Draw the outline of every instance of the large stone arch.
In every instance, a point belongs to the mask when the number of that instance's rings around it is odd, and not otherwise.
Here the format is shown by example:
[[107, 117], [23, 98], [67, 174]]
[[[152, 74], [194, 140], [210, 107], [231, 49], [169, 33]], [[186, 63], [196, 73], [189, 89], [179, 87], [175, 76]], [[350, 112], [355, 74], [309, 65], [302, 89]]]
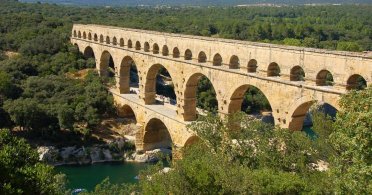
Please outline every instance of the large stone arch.
[[228, 114], [230, 114], [241, 111], [241, 107], [244, 99], [244, 96], [247, 91], [250, 87], [254, 87], [256, 88], [265, 96], [269, 103], [272, 110], [275, 105], [273, 105], [274, 102], [273, 97], [269, 96], [269, 93], [264, 90], [266, 89], [263, 89], [257, 86], [250, 84], [242, 84], [242, 85], [232, 88], [234, 90], [231, 90], [228, 96], [229, 97]]
[[[113, 61], [113, 57], [112, 55], [108, 50], [104, 50], [101, 55], [100, 58], [99, 65], [98, 69], [99, 69], [100, 76], [109, 76], [109, 69], [111, 58]], [[112, 68], [116, 69], [115, 68], [115, 63]], [[114, 63], [114, 61], [111, 62]]]
[[137, 119], [138, 114], [136, 113], [136, 109], [133, 109], [130, 105], [126, 104], [122, 105], [118, 105], [117, 108], [117, 114], [119, 117], [128, 118], [132, 118], [136, 120], [137, 121], [138, 121], [138, 117]]
[[361, 87], [357, 85], [361, 83], [357, 83], [359, 82], [363, 82], [365, 83], [365, 87], [369, 86], [368, 85], [368, 82], [366, 78], [368, 78], [365, 75], [361, 74], [351, 74], [347, 79], [345, 82], [346, 84], [346, 89], [349, 90], [356, 90], [365, 89], [363, 88], [359, 88]]
[[171, 149], [173, 145], [173, 140], [171, 135], [171, 131], [166, 124], [160, 119], [155, 117], [150, 119], [145, 123], [145, 126], [143, 132], [143, 143], [142, 150], [145, 151], [151, 150], [159, 148], [166, 148]]
[[[306, 117], [306, 115], [312, 105], [317, 102], [317, 100], [310, 96], [304, 96], [300, 98], [294, 101], [294, 102], [290, 107], [287, 113], [286, 123], [288, 127], [288, 129], [296, 131], [297, 130], [301, 130], [303, 126], [304, 121]], [[326, 103], [338, 110], [340, 109], [339, 105], [334, 102], [328, 101], [324, 102], [321, 103]]]
[[219, 99], [216, 86], [210, 78], [204, 74], [199, 72], [195, 73], [192, 73], [190, 76], [186, 77], [185, 83], [183, 89], [184, 89], [183, 98], [183, 103], [182, 110], [183, 108], [183, 113], [179, 113], [183, 115], [183, 120], [186, 121], [193, 121], [197, 119], [197, 113], [196, 108], [197, 102], [196, 95], [198, 84], [199, 81], [202, 76], [206, 77], [211, 83], [213, 87], [216, 92], [216, 98], [219, 103]]
[[[166, 65], [160, 64], [161, 63], [157, 63], [152, 65], [145, 71], [146, 75], [145, 79], [146, 77], [144, 88], [144, 100], [145, 104], [154, 104], [156, 101], [156, 85], [157, 73], [158, 75], [160, 69], [163, 68], [167, 70], [174, 83], [176, 77], [177, 78], [178, 73], [174, 72], [172, 72], [173, 70], [172, 68]], [[174, 88], [174, 91], [176, 91], [176, 88]]]
[[95, 53], [92, 47], [88, 46], [87, 45], [83, 51], [83, 54], [85, 58], [95, 58]]
[[127, 55], [128, 56], [123, 57], [123, 58], [121, 61], [119, 71], [119, 76], [117, 82], [117, 86], [119, 90], [120, 93], [123, 94], [130, 93], [130, 70], [133, 63], [137, 66], [136, 62], [135, 61], [132, 57]]

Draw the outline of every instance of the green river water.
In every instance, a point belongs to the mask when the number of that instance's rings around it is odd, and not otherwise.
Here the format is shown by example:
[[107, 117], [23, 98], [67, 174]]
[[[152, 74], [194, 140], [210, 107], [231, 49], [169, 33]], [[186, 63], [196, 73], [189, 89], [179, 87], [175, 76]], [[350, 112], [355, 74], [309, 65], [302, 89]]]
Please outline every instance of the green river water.
[[60, 172], [66, 175], [68, 180], [67, 187], [69, 189], [83, 188], [89, 191], [93, 190], [96, 185], [102, 182], [105, 178], [109, 177], [111, 183], [117, 184], [124, 183], [134, 183], [138, 181], [135, 178], [141, 170], [145, 169], [150, 164], [142, 163], [97, 163], [90, 165], [67, 165], [59, 166], [55, 167], [56, 171]]

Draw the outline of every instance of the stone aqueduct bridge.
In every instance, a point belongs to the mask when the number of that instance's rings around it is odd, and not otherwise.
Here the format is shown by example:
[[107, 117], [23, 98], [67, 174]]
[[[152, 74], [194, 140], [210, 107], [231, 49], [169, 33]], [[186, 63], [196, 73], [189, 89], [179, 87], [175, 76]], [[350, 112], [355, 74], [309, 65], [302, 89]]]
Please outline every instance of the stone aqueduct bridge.
[[[370, 86], [372, 79], [372, 58], [361, 53], [341, 52], [259, 43], [155, 32], [150, 31], [95, 25], [87, 25], [75, 24], [73, 28], [71, 42], [76, 45], [84, 55], [94, 55], [98, 69], [101, 75], [107, 74], [110, 56], [114, 62], [117, 85], [117, 89], [113, 91], [115, 101], [121, 107], [124, 114], [134, 114], [138, 123], [143, 126], [142, 130], [137, 136], [136, 146], [138, 150], [146, 150], [169, 145], [169, 141], [173, 141], [173, 146], [180, 147], [191, 143], [197, 138], [185, 126], [196, 118], [196, 90], [198, 81], [201, 76], [206, 76], [212, 83], [217, 95], [219, 113], [223, 115], [240, 111], [244, 93], [250, 86], [254, 86], [261, 90], [268, 100], [272, 108], [272, 113], [276, 125], [294, 130], [301, 129], [306, 113], [314, 102], [325, 102], [337, 108], [340, 95], [345, 93], [356, 85], [358, 76], [362, 76]], [[155, 104], [156, 82], [156, 75], [161, 67], [166, 67], [172, 78], [177, 98], [177, 105], [173, 107]], [[129, 79], [130, 66], [133, 62], [137, 65], [139, 77], [139, 94], [130, 94]], [[327, 74], [332, 74], [334, 82], [332, 86], [325, 86]], [[301, 75], [302, 70], [305, 74], [304, 82]]]

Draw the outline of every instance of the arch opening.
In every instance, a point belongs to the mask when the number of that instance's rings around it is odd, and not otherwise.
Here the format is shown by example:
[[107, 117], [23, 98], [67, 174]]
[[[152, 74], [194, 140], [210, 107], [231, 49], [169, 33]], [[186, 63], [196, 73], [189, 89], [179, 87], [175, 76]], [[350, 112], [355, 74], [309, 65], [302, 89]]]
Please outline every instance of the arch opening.
[[274, 63], [270, 63], [270, 64], [267, 71], [267, 76], [270, 77], [279, 77], [280, 75], [280, 71], [281, 73], [279, 65], [277, 63], [273, 62]]
[[115, 37], [113, 37], [113, 45], [115, 45], [116, 47], [117, 43], [117, 38]]
[[[319, 117], [323, 117], [326, 117], [334, 121], [337, 113], [338, 111], [335, 107], [330, 104], [324, 102], [306, 101], [308, 102], [304, 102], [295, 109], [292, 114], [289, 123], [288, 128], [291, 130], [297, 131], [301, 130], [305, 132], [310, 137], [314, 138], [318, 135], [313, 131], [314, 120], [313, 122], [314, 117], [318, 117], [320, 116], [317, 114], [319, 114], [323, 115]], [[322, 123], [325, 121], [322, 118]], [[313, 105], [317, 105], [314, 108]], [[318, 125], [322, 125], [322, 124], [318, 124]]]
[[257, 61], [255, 59], [251, 59], [248, 63], [248, 67], [247, 70], [248, 68], [248, 73], [256, 73], [257, 71], [257, 66], [258, 68], [257, 63]]
[[168, 149], [172, 149], [172, 140], [168, 129], [164, 123], [159, 119], [155, 118], [153, 118], [146, 124], [143, 140], [143, 150], [145, 151], [157, 149], [161, 148]]
[[108, 36], [106, 36], [106, 44], [110, 44], [110, 37]]
[[203, 63], [207, 62], [207, 57], [205, 53], [206, 52], [201, 51], [198, 56], [198, 61], [199, 63]]
[[87, 37], [86, 32], [83, 32], [83, 39], [86, 39]]
[[367, 87], [367, 83], [365, 79], [360, 75], [359, 74], [355, 74], [353, 75], [352, 75], [348, 78], [347, 83], [346, 89], [349, 90], [362, 90], [366, 88]]
[[141, 50], [141, 43], [138, 41], [136, 41], [135, 48], [137, 50]]
[[192, 60], [192, 54], [191, 50], [187, 49], [185, 52], [184, 59], [187, 60]]
[[180, 56], [180, 52], [178, 48], [176, 46], [173, 50], [173, 58], [179, 58]]
[[168, 56], [169, 55], [169, 51], [168, 46], [164, 45], [162, 49], [162, 55], [164, 56]]
[[148, 42], [145, 42], [144, 47], [144, 51], [146, 52], [150, 52], [150, 46]]
[[128, 105], [124, 105], [117, 108], [117, 113], [118, 117], [123, 118], [127, 119], [124, 121], [128, 124], [137, 124], [137, 121], [135, 113], [133, 109]]
[[120, 40], [120, 47], [124, 47], [125, 43], [124, 45], [124, 39], [122, 37]]
[[274, 119], [272, 113], [272, 108], [267, 98], [263, 92], [258, 88], [254, 86], [250, 85], [243, 85], [236, 89], [230, 98], [230, 101], [228, 113], [233, 113], [241, 111], [260, 119], [264, 122], [274, 124]]
[[100, 35], [100, 43], [103, 43], [104, 42], [104, 38], [103, 35]]
[[199, 115], [204, 115], [210, 112], [216, 114], [218, 110], [218, 105], [217, 96], [213, 85], [209, 79], [204, 75], [200, 73], [195, 73], [187, 80], [186, 87], [184, 95], [184, 113], [183, 117], [185, 121], [192, 121], [197, 119]]
[[92, 35], [89, 31], [88, 36], [88, 40], [92, 40]]
[[305, 81], [305, 73], [302, 67], [298, 66], [296, 66], [292, 68], [290, 72], [290, 81]]
[[213, 62], [213, 66], [221, 66], [222, 64], [222, 59], [221, 55], [217, 53], [217, 54], [214, 55]]
[[238, 57], [234, 55], [230, 58], [229, 69], [239, 69], [240, 65], [240, 61]]
[[112, 78], [114, 78], [115, 74], [115, 67], [114, 62], [112, 56], [108, 51], [104, 51], [101, 56], [100, 63], [100, 75], [109, 78], [108, 82], [113, 83]]
[[78, 31], [78, 38], [81, 38], [81, 33], [82, 32]]
[[98, 41], [98, 37], [97, 34], [94, 34], [94, 41]]
[[145, 103], [148, 104], [155, 104], [153, 103], [162, 104], [169, 104], [174, 105], [177, 103], [175, 89], [174, 91], [174, 86], [172, 78], [168, 71], [163, 65], [159, 64], [154, 64], [148, 71], [146, 79], [145, 92]]
[[135, 61], [129, 56], [125, 56], [122, 60], [120, 68], [119, 78], [118, 87], [121, 94], [128, 93], [139, 94], [139, 77], [137, 67]]
[[85, 58], [87, 61], [88, 67], [96, 67], [96, 62], [95, 55], [93, 49], [89, 46], [88, 45], [85, 49], [83, 54]]
[[159, 48], [158, 44], [154, 43], [156, 44], [153, 44], [153, 54], [159, 54]]
[[77, 38], [77, 33], [75, 29], [73, 33], [75, 38], [76, 36]]
[[333, 86], [334, 82], [332, 74], [327, 70], [322, 70], [317, 74], [316, 81], [316, 85], [319, 86]]
[[127, 46], [129, 47], [127, 48], [133, 48], [133, 45], [131, 40], [129, 38], [128, 42]]

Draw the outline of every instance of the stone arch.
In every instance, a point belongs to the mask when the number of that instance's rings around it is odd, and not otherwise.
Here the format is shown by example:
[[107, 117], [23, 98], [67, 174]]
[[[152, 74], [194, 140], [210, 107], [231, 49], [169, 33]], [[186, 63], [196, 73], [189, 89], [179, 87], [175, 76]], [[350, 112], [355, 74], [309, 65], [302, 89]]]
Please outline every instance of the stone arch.
[[98, 42], [103, 43], [104, 42], [104, 38], [103, 35], [100, 35], [100, 41]]
[[324, 69], [322, 70], [317, 74], [316, 79], [316, 85], [319, 86], [332, 86], [333, 84], [333, 75], [330, 73], [331, 72], [325, 69]]
[[164, 122], [157, 118], [151, 118], [146, 124], [144, 129], [143, 140], [143, 150], [145, 151], [152, 150], [160, 148], [164, 148], [171, 149], [173, 144], [172, 138], [169, 129]]
[[[197, 91], [199, 80], [203, 77], [207, 78], [210, 82], [214, 90], [217, 92], [215, 86], [209, 78], [205, 75], [201, 73], [195, 73], [188, 77], [187, 79], [184, 88], [184, 98], [183, 96], [184, 102], [183, 109], [183, 119], [186, 121], [192, 121], [197, 119], [197, 109], [196, 111], [197, 103]], [[216, 93], [217, 105], [218, 103], [218, 98]], [[217, 107], [218, 109], [218, 104]]]
[[106, 76], [104, 77], [112, 76], [114, 76], [110, 74], [114, 74], [114, 73], [110, 71], [110, 68], [114, 70], [112, 71], [115, 71], [115, 67], [112, 55], [106, 50], [102, 52], [100, 60], [99, 71], [101, 76]]
[[188, 49], [185, 51], [184, 58], [186, 60], [192, 60], [192, 53], [190, 49]]
[[88, 36], [88, 40], [92, 40], [92, 35], [89, 31]]
[[248, 73], [256, 73], [257, 71], [257, 66], [258, 68], [257, 63], [258, 62], [254, 59], [251, 59], [248, 63], [248, 68], [247, 66]]
[[94, 34], [94, 41], [98, 41], [98, 35], [96, 34]]
[[150, 52], [150, 46], [148, 42], [145, 42], [144, 45], [144, 51], [146, 52]]
[[272, 104], [269, 98], [265, 93], [264, 91], [257, 87], [249, 84], [245, 84], [238, 87], [231, 93], [230, 98], [230, 102], [228, 106], [228, 112], [229, 114], [241, 111], [241, 109], [244, 98], [245, 93], [247, 92], [249, 88], [253, 87], [259, 90], [265, 97], [268, 101], [270, 105], [271, 109], [272, 108]]
[[173, 50], [173, 58], [179, 58], [180, 56], [180, 52], [178, 48], [176, 46]]
[[88, 46], [84, 49], [84, 53], [83, 54], [85, 58], [94, 58], [95, 60], [95, 54], [92, 48], [93, 47]]
[[230, 58], [229, 69], [239, 69], [240, 67], [240, 61], [238, 56], [234, 55]]
[[120, 38], [120, 47], [124, 47], [125, 43], [124, 44], [124, 39], [122, 38]]
[[295, 66], [291, 69], [290, 74], [290, 81], [305, 81], [305, 73], [302, 67], [300, 66]]
[[135, 48], [137, 50], [141, 50], [141, 43], [138, 41], [136, 41]]
[[192, 145], [198, 142], [199, 140], [200, 142], [200, 138], [198, 136], [194, 135], [191, 136], [187, 139], [183, 145], [183, 147], [191, 146]]
[[117, 44], [117, 39], [114, 35], [113, 40], [112, 42], [114, 43], [112, 44], [116, 46]]
[[362, 76], [358, 74], [354, 74], [350, 76], [347, 81], [346, 89], [349, 90], [361, 90], [366, 88], [367, 87], [367, 83], [363, 76]]
[[153, 46], [153, 54], [159, 54], [159, 47], [157, 43], [154, 43]]
[[110, 44], [110, 37], [108, 36], [106, 36], [106, 44]]
[[77, 37], [77, 33], [75, 29], [73, 33], [74, 37]]
[[134, 63], [136, 66], [135, 62], [132, 57], [128, 56], [125, 56], [122, 60], [120, 65], [119, 78], [118, 85], [119, 91], [121, 94], [130, 93], [130, 86], [131, 80], [130, 82], [131, 77], [130, 73], [131, 69], [131, 67]]
[[[168, 71], [170, 70], [166, 68], [166, 67], [160, 64], [153, 64], [147, 71], [147, 72], [145, 84], [145, 91], [144, 89], [145, 95], [145, 104], [154, 104], [156, 101], [156, 86], [158, 74], [161, 69], [164, 69]], [[170, 78], [176, 78], [172, 76], [171, 72], [168, 72]], [[175, 96], [177, 95], [175, 94], [174, 94]], [[177, 97], [174, 98], [177, 99]]]
[[198, 61], [199, 63], [203, 63], [207, 62], [207, 57], [205, 53], [206, 52], [201, 51], [198, 56]]
[[279, 77], [280, 75], [280, 68], [278, 64], [274, 62], [273, 62], [269, 64], [267, 71], [267, 76], [270, 77]]
[[221, 66], [223, 61], [222, 62], [222, 58], [220, 54], [218, 53], [214, 55], [213, 60], [213, 66]]
[[128, 48], [133, 48], [132, 40], [129, 39], [127, 45]]
[[83, 39], [86, 39], [87, 37], [85, 30], [83, 33]]
[[169, 54], [169, 50], [167, 45], [164, 45], [162, 49], [162, 55], [164, 56], [168, 56]]
[[137, 115], [132, 107], [126, 104], [125, 105], [119, 106], [117, 109], [117, 114], [119, 117], [126, 118], [133, 118], [137, 123]]
[[[288, 129], [296, 131], [298, 130], [302, 130], [303, 128], [304, 121], [310, 108], [313, 104], [318, 102], [309, 96], [304, 96], [296, 101], [290, 108], [288, 112], [287, 120], [288, 124]], [[329, 105], [335, 109], [335, 110], [339, 110], [339, 106], [334, 104], [330, 102], [322, 102], [325, 104]]]
[[82, 32], [78, 31], [78, 38], [81, 38], [81, 33]]

